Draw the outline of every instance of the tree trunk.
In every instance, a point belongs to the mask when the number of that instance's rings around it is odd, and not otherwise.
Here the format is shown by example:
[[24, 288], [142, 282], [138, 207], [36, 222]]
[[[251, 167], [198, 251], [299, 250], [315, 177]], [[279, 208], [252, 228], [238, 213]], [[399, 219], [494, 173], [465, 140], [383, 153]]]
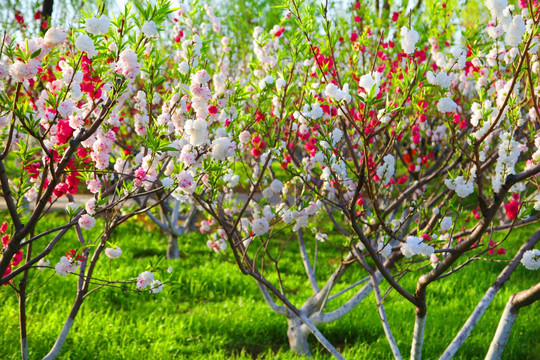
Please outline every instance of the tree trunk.
[[509, 298], [495, 334], [490, 346], [486, 359], [492, 360], [501, 359], [503, 352], [509, 338], [511, 330], [521, 308], [528, 306], [537, 301], [540, 300], [540, 282], [530, 288], [514, 294]]
[[525, 252], [533, 248], [540, 240], [540, 231], [536, 231], [522, 246], [516, 254], [513, 259], [503, 270], [478, 304], [475, 309], [454, 339], [442, 355], [439, 360], [450, 360], [457, 352], [463, 344], [482, 316], [498, 292], [510, 278], [512, 274], [518, 267]]
[[293, 352], [300, 355], [308, 356], [312, 356], [310, 349], [308, 341], [308, 337], [310, 333], [309, 328], [296, 316], [292, 315], [292, 317], [288, 318], [288, 328], [287, 333], [290, 347]]
[[19, 301], [19, 312], [20, 334], [21, 358], [23, 360], [28, 360], [28, 351], [26, 321], [27, 317], [26, 316], [26, 284], [20, 286]]
[[488, 290], [466, 322], [463, 326], [460, 331], [456, 336], [452, 343], [450, 344], [442, 355], [439, 360], [451, 360], [463, 344], [478, 322], [494, 298], [497, 293], [499, 289], [492, 286]]
[[486, 360], [501, 359], [504, 349], [508, 340], [514, 323], [518, 315], [519, 309], [515, 309], [512, 303], [512, 298], [507, 303], [503, 314], [500, 321], [494, 337], [491, 344], [488, 352], [486, 356]]
[[78, 295], [65, 323], [53, 347], [49, 352], [42, 360], [52, 360], [56, 358], [59, 354], [73, 324], [75, 318], [83, 302], [83, 298], [82, 294], [78, 294]]
[[[29, 360], [28, 352], [27, 329], [27, 315], [26, 308], [27, 294], [28, 274], [29, 270], [26, 270], [23, 275], [22, 279], [19, 283], [19, 292], [18, 296], [19, 300], [19, 312], [20, 334], [21, 358], [23, 360]], [[31, 258], [32, 248], [32, 243], [30, 243], [27, 249], [26, 256], [26, 260], [27, 264]], [[29, 203], [25, 203], [25, 207], [27, 207]]]
[[44, 0], [42, 6], [42, 15], [41, 13], [42, 19], [40, 29], [40, 34], [45, 34], [48, 29], [50, 28], [51, 24], [53, 10], [54, 0]]
[[417, 314], [416, 317], [414, 328], [413, 341], [411, 349], [411, 359], [417, 360], [421, 360], [422, 356], [422, 352], [424, 332], [426, 318], [426, 314], [421, 315]]
[[178, 259], [179, 257], [178, 237], [172, 233], [168, 233], [168, 238], [167, 259]]

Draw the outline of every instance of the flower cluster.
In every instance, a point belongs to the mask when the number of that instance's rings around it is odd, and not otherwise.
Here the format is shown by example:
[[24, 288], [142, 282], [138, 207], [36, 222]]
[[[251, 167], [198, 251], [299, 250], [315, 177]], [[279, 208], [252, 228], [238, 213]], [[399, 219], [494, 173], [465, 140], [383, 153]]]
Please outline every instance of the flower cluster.
[[435, 249], [431, 246], [423, 242], [423, 238], [414, 236], [408, 236], [405, 241], [407, 241], [401, 245], [401, 251], [406, 258], [410, 258], [414, 256], [419, 254], [426, 257], [430, 257], [434, 252]]
[[85, 257], [81, 255], [77, 255], [75, 250], [69, 250], [66, 255], [61, 257], [59, 262], [55, 266], [55, 270], [58, 275], [62, 275], [64, 278], [69, 273], [74, 273], [77, 269], [82, 263], [85, 259]]
[[383, 158], [383, 164], [377, 168], [377, 176], [381, 179], [383, 184], [386, 185], [390, 182], [395, 171], [395, 158], [390, 153]]
[[136, 281], [137, 286], [136, 284], [138, 290], [143, 290], [149, 287], [149, 291], [152, 293], [158, 293], [162, 291], [163, 289], [163, 285], [161, 281], [154, 279], [154, 273], [153, 273], [149, 271], [145, 271], [139, 275]]
[[454, 179], [446, 179], [444, 183], [450, 189], [455, 191], [458, 196], [462, 198], [466, 198], [474, 192], [474, 183], [476, 176], [476, 168], [474, 167], [470, 170], [468, 178], [466, 178], [463, 176], [459, 176]]

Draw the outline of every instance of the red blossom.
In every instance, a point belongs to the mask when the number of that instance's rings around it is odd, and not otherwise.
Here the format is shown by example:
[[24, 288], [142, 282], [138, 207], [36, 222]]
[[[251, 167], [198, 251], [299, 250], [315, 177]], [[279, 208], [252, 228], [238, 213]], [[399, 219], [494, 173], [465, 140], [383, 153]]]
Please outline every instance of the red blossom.
[[264, 114], [259, 111], [257, 111], [257, 113], [255, 115], [255, 120], [256, 122], [260, 122], [262, 119], [264, 122], [265, 118]]
[[258, 158], [260, 156], [261, 152], [258, 148], [252, 148], [251, 150], [251, 154], [256, 158]]
[[[4, 273], [3, 276], [4, 277], [8, 276], [11, 272], [12, 268], [11, 270], [11, 264], [9, 264]], [[6, 286], [10, 283], [8, 282], [6, 282], [2, 285], [5, 286]]]
[[88, 154], [87, 150], [83, 147], [79, 147], [77, 150], [77, 154], [80, 158], [84, 159]]
[[401, 185], [405, 183], [406, 182], [408, 177], [406, 176], [408, 175], [404, 175], [404, 176], [397, 178], [397, 183]]
[[23, 251], [21, 250], [19, 250], [14, 256], [12, 260], [12, 265], [14, 266], [18, 266], [22, 260], [23, 258]]
[[57, 126], [57, 131], [56, 135], [57, 145], [61, 145], [66, 144], [71, 137], [72, 137], [74, 130], [69, 124], [69, 121], [65, 121], [59, 120]]
[[1, 241], [2, 239], [2, 245], [4, 249], [9, 243], [10, 237], [8, 234], [7, 234], [6, 234], [2, 236]]
[[504, 205], [504, 206], [508, 219], [512, 220], [513, 219], [518, 215], [519, 211], [520, 202], [516, 200], [512, 200], [512, 201]]
[[259, 136], [255, 135], [251, 140], [251, 144], [254, 146], [256, 146], [261, 142], [261, 138]]
[[59, 183], [55, 188], [53, 191], [53, 193], [56, 197], [60, 197], [64, 195], [68, 191], [69, 187], [69, 185], [65, 183]]
[[66, 252], [66, 256], [68, 259], [68, 260], [72, 261], [76, 260], [74, 261], [84, 260], [85, 258], [84, 256], [76, 254], [76, 250], [72, 249]]
[[16, 11], [14, 15], [16, 21], [20, 24], [24, 24], [24, 17], [22, 16], [20, 11]]

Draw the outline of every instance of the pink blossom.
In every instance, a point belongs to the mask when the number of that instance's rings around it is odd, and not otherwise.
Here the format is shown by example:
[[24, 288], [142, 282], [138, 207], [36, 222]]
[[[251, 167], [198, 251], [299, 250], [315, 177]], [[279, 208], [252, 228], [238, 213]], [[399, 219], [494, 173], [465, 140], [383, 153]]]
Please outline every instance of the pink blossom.
[[120, 257], [122, 253], [122, 250], [117, 246], [113, 247], [115, 248], [106, 248], [104, 252], [105, 252], [105, 255], [112, 259]]
[[95, 224], [95, 218], [87, 214], [83, 214], [85, 215], [82, 215], [78, 222], [82, 229], [89, 230], [93, 228]]
[[195, 189], [196, 185], [193, 180], [193, 176], [188, 172], [184, 170], [179, 174], [177, 176], [178, 184], [180, 188], [189, 193], [192, 193]]
[[87, 180], [86, 184], [89, 191], [94, 194], [99, 192], [101, 188], [101, 181], [98, 179], [89, 179], [91, 180]]

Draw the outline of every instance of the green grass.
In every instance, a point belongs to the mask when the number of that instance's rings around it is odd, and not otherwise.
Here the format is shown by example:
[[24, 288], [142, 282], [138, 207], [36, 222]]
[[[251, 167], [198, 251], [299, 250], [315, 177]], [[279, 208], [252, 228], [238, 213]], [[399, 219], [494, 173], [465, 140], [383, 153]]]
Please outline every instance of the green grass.
[[[174, 266], [172, 278], [177, 284], [166, 286], [161, 294], [143, 294], [108, 288], [97, 291], [85, 301], [61, 354], [61, 359], [249, 359], [253, 358], [282, 359], [296, 358], [288, 351], [286, 319], [271, 312], [264, 302], [253, 280], [241, 274], [230, 257], [224, 258], [207, 250], [204, 235], [192, 233], [180, 239], [180, 248], [185, 257], [177, 261], [164, 261], [162, 267]], [[438, 358], [505, 264], [490, 262], [479, 262], [428, 288], [428, 314], [425, 337], [424, 358], [430, 359]], [[74, 299], [76, 278], [55, 276], [28, 299], [30, 359], [37, 359], [46, 354], [54, 342]], [[327, 338], [341, 350], [347, 359], [389, 359], [391, 354], [377, 314], [373, 295], [371, 295], [349, 315], [334, 323], [324, 325], [319, 328]], [[166, 240], [159, 232], [138, 220], [127, 224], [118, 230], [113, 240], [122, 248], [124, 255], [113, 261], [110, 274], [109, 259], [104, 257], [99, 263], [96, 277], [123, 279], [136, 277], [152, 261], [165, 251]], [[475, 359], [484, 357], [507, 299], [511, 293], [527, 288], [539, 280], [539, 272], [529, 272], [520, 265], [508, 286], [501, 290], [455, 359]], [[505, 359], [534, 359], [540, 352], [540, 328], [536, 319], [540, 307], [536, 304], [522, 310], [516, 322], [505, 352]], [[0, 290], [3, 307], [0, 317], [3, 330], [0, 340], [0, 359], [19, 359], [17, 300], [9, 286]], [[404, 357], [409, 353], [414, 319], [414, 308], [393, 291], [384, 303], [392, 330]], [[310, 288], [302, 274], [302, 264], [292, 256], [295, 242], [291, 241], [284, 254], [282, 268], [288, 293], [293, 303], [300, 305], [310, 294]], [[75, 235], [71, 233], [49, 258], [53, 266], [67, 249], [76, 246]], [[55, 270], [36, 271], [37, 277], [30, 283], [30, 288], [35, 288], [51, 275]], [[315, 339], [310, 339], [316, 358], [325, 359], [330, 358]], [[339, 287], [364, 275], [357, 268], [347, 273]], [[516, 243], [532, 233], [534, 229], [519, 229], [509, 241]], [[318, 272], [322, 279], [334, 269], [322, 257]], [[403, 280], [404, 287], [412, 291], [416, 283], [411, 275]], [[60, 217], [51, 221], [49, 225], [63, 224], [65, 220]], [[321, 253], [331, 250], [330, 245], [322, 244]], [[347, 298], [328, 305], [334, 309]], [[510, 252], [497, 258], [511, 258]], [[44, 246], [45, 239], [36, 246]]]

